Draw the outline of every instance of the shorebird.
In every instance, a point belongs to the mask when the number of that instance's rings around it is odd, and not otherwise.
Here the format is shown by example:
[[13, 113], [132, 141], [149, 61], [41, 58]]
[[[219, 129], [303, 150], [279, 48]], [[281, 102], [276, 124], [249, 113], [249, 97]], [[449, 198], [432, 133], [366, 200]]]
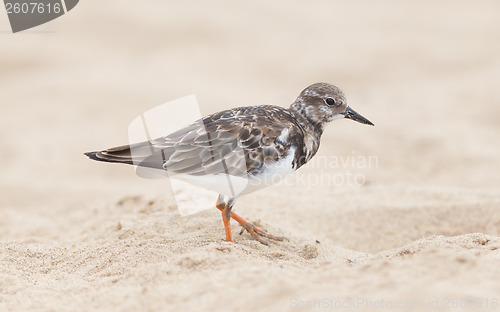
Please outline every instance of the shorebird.
[[281, 241], [285, 238], [272, 235], [233, 212], [232, 208], [239, 197], [273, 184], [298, 169], [310, 160], [318, 151], [321, 136], [327, 124], [336, 119], [346, 118], [368, 125], [374, 124], [348, 106], [346, 98], [342, 90], [333, 85], [325, 83], [316, 83], [303, 90], [294, 102], [287, 108], [269, 105], [242, 107], [226, 110], [209, 115], [171, 134], [145, 142], [111, 148], [105, 150], [85, 153], [90, 159], [104, 162], [132, 164], [140, 167], [158, 169], [168, 172], [169, 177], [177, 178], [218, 192], [219, 196], [215, 206], [221, 211], [227, 241], [232, 242], [230, 217], [236, 221], [257, 240], [267, 246], [269, 239]]

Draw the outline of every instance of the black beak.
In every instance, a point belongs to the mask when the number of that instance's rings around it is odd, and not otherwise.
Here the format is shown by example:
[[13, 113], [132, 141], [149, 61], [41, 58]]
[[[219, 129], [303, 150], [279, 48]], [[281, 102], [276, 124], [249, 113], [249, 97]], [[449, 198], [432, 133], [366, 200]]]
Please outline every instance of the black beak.
[[346, 110], [344, 113], [345, 118], [351, 119], [358, 122], [365, 124], [374, 126], [374, 124], [364, 117], [359, 114], [351, 108], [349, 107], [348, 106]]

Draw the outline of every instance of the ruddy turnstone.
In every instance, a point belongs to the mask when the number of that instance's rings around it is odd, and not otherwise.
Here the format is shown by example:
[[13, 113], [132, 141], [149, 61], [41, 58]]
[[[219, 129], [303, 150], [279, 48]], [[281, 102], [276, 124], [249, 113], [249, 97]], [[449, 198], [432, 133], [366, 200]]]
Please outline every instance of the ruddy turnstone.
[[266, 238], [283, 241], [283, 237], [273, 236], [230, 210], [239, 197], [274, 183], [301, 167], [311, 159], [318, 151], [321, 136], [327, 124], [336, 119], [347, 118], [369, 125], [373, 124], [348, 106], [344, 93], [336, 86], [325, 83], [316, 83], [303, 90], [288, 109], [269, 105], [235, 108], [215, 113], [175, 132], [159, 138], [145, 142], [111, 148], [101, 151], [84, 153], [91, 159], [106, 162], [132, 164], [140, 167], [158, 169], [168, 172], [169, 177], [178, 178], [203, 187], [217, 191], [219, 195], [215, 206], [221, 211], [227, 241], [232, 241], [230, 217], [236, 221], [258, 241], [267, 245]]

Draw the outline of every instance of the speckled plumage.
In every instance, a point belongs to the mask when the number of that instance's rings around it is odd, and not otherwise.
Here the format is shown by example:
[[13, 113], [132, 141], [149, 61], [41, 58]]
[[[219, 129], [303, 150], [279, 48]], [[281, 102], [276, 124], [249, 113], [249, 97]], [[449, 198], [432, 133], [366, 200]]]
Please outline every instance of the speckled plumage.
[[[290, 167], [290, 173], [298, 169], [313, 157], [318, 150], [321, 136], [327, 123], [339, 118], [349, 118], [365, 124], [373, 124], [348, 107], [344, 93], [338, 87], [325, 83], [316, 83], [303, 90], [289, 109], [271, 105], [242, 107], [221, 111], [205, 117], [188, 126], [168, 135], [146, 142], [112, 148], [97, 152], [85, 153], [89, 158], [100, 161], [132, 164], [142, 167], [167, 170], [170, 177], [181, 176], [189, 176], [191, 182], [196, 184], [198, 177], [227, 175], [236, 177], [253, 179], [265, 174], [273, 174], [273, 170], [283, 172], [283, 166]], [[218, 202], [229, 212], [237, 197], [248, 192], [240, 192], [236, 194], [229, 194], [221, 190], [221, 195]], [[251, 190], [256, 190], [269, 184], [264, 184]]]

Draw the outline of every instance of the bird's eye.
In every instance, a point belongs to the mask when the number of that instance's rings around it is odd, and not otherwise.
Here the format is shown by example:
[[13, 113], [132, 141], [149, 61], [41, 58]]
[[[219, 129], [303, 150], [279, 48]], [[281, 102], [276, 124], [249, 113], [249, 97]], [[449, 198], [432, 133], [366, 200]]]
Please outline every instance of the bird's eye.
[[325, 100], [326, 104], [331, 106], [336, 104], [336, 101], [332, 98], [326, 98]]

